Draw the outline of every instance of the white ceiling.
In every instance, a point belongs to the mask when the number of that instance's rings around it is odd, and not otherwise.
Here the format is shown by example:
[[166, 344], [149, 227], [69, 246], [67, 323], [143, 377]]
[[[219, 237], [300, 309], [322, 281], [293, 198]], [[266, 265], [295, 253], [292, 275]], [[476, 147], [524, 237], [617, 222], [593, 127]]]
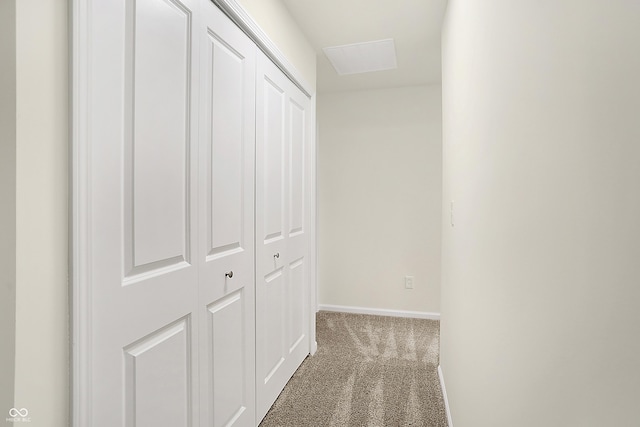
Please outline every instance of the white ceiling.
[[[317, 92], [327, 92], [431, 84], [441, 82], [440, 37], [441, 26], [447, 0], [282, 0], [293, 17], [305, 33], [317, 54]], [[397, 55], [398, 68], [394, 70], [379, 71], [370, 73], [339, 76], [323, 53], [322, 48], [385, 39], [394, 38]]]

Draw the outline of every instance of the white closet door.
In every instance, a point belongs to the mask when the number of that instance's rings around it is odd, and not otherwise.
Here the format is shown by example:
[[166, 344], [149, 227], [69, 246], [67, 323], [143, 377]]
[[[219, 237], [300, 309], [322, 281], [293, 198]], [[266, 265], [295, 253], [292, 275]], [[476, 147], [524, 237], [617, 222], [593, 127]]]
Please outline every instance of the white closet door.
[[201, 329], [200, 336], [201, 426], [255, 426], [255, 387], [254, 224], [255, 124], [255, 64], [256, 47], [212, 2], [204, 1], [202, 5], [200, 95], [201, 99], [200, 144], [200, 307]]
[[91, 268], [91, 318], [92, 336], [91, 395], [87, 397], [92, 413], [91, 427], [135, 426], [140, 427], [196, 426], [198, 422], [198, 357], [199, 340], [197, 313], [198, 288], [197, 253], [197, 131], [198, 69], [195, 60], [198, 51], [196, 0], [111, 0], [93, 2], [91, 23], [90, 136], [88, 173], [92, 224], [89, 256]]
[[264, 54], [258, 52], [256, 100], [256, 326], [256, 384], [258, 421], [262, 419], [285, 385], [309, 352], [308, 317], [308, 236], [309, 198], [307, 193], [309, 176], [310, 102]]

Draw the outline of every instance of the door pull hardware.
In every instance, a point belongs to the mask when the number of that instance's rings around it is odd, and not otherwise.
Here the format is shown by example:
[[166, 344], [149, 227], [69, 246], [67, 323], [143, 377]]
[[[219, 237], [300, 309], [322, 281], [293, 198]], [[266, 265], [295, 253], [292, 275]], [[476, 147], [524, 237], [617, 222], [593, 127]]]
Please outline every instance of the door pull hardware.
[[279, 258], [280, 256], [279, 252], [275, 254], [274, 253], [274, 258]]
[[228, 278], [233, 278], [233, 271], [228, 271], [230, 272], [225, 273], [225, 276]]

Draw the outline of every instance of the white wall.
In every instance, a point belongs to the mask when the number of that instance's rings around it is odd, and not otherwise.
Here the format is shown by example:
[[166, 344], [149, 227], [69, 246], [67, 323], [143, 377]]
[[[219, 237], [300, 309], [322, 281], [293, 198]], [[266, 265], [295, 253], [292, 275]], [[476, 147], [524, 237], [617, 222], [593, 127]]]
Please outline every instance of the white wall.
[[16, 306], [16, 374], [15, 403], [18, 408], [28, 408], [31, 419], [30, 427], [68, 427], [68, 374], [68, 264], [67, 252], [68, 238], [67, 182], [68, 174], [68, 51], [67, 0], [18, 0], [17, 5], [16, 31], [17, 47], [17, 244], [16, 251], [17, 297]]
[[[441, 99], [439, 86], [421, 86], [365, 91], [319, 94], [318, 101], [319, 140], [318, 145], [319, 268], [319, 304], [430, 312], [440, 312], [441, 180]], [[406, 291], [404, 285], [404, 275], [415, 275], [415, 289]]]
[[281, 0], [238, 0], [255, 21], [278, 47], [287, 58], [296, 68], [304, 79], [315, 91], [316, 85], [316, 53], [307, 40], [306, 37]]
[[[640, 2], [624, 0], [566, 0], [560, 1], [450, 0], [443, 33], [443, 147], [444, 155], [443, 264], [441, 360], [455, 427], [588, 427], [640, 425], [640, 332], [640, 78]], [[448, 222], [448, 201], [455, 200], [453, 229]]]
[[15, 254], [16, 242], [16, 145], [15, 141], [16, 123], [16, 98], [15, 87], [16, 77], [15, 0], [2, 0], [0, 4], [0, 421], [14, 405], [15, 324], [16, 260]]

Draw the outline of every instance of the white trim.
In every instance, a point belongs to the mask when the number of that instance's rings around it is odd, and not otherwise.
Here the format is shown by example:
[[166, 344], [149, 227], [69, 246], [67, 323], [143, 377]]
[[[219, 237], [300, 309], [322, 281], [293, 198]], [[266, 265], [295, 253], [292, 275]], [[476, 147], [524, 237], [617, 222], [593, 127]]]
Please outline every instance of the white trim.
[[70, 79], [71, 96], [70, 115], [71, 146], [70, 153], [71, 177], [69, 181], [70, 201], [70, 255], [69, 268], [71, 273], [70, 296], [71, 361], [70, 402], [71, 423], [74, 427], [92, 426], [92, 412], [91, 401], [92, 389], [91, 368], [92, 364], [91, 281], [90, 225], [91, 221], [90, 198], [90, 148], [89, 107], [91, 94], [89, 84], [91, 76], [90, 58], [91, 4], [91, 0], [73, 0], [70, 9], [71, 26], [70, 43], [71, 56]]
[[445, 383], [442, 370], [440, 365], [438, 365], [438, 375], [442, 391], [446, 414], [447, 415], [447, 419], [448, 427], [453, 427], [453, 424], [450, 410], [448, 398], [446, 390]]
[[317, 210], [317, 198], [316, 187], [317, 183], [316, 166], [316, 149], [317, 145], [316, 132], [316, 95], [314, 94], [310, 100], [312, 122], [310, 128], [310, 142], [309, 153], [310, 181], [308, 185], [310, 202], [309, 211], [309, 229], [310, 233], [309, 240], [309, 259], [311, 262], [309, 268], [309, 274], [310, 282], [308, 287], [309, 295], [308, 315], [309, 319], [310, 354], [313, 355], [317, 352], [316, 329], [317, 295], [317, 218], [316, 214]]
[[314, 249], [314, 257], [312, 260], [314, 264], [315, 274], [314, 281], [315, 279], [315, 305], [313, 309], [316, 314], [319, 310], [319, 284], [321, 279], [319, 269], [316, 267], [319, 265], [318, 244], [319, 216], [318, 191], [318, 182], [317, 178], [318, 164], [318, 149], [320, 142], [320, 123], [317, 114], [317, 96], [314, 95], [312, 103], [314, 109], [315, 131], [315, 144], [313, 154], [313, 162], [312, 166], [314, 170], [313, 173], [314, 178], [313, 193], [312, 197], [315, 202], [314, 208], [312, 212], [313, 217]]
[[243, 32], [247, 34], [250, 38], [266, 55], [277, 67], [281, 69], [286, 76], [309, 97], [311, 98], [314, 93], [312, 86], [307, 83], [295, 67], [285, 56], [276, 45], [253, 19], [245, 9], [239, 4], [237, 0], [212, 0], [228, 17], [237, 24]]
[[440, 320], [440, 313], [413, 311], [383, 309], [348, 306], [333, 305], [319, 304], [319, 310], [337, 312], [374, 315], [395, 317], [414, 318], [437, 320]]

